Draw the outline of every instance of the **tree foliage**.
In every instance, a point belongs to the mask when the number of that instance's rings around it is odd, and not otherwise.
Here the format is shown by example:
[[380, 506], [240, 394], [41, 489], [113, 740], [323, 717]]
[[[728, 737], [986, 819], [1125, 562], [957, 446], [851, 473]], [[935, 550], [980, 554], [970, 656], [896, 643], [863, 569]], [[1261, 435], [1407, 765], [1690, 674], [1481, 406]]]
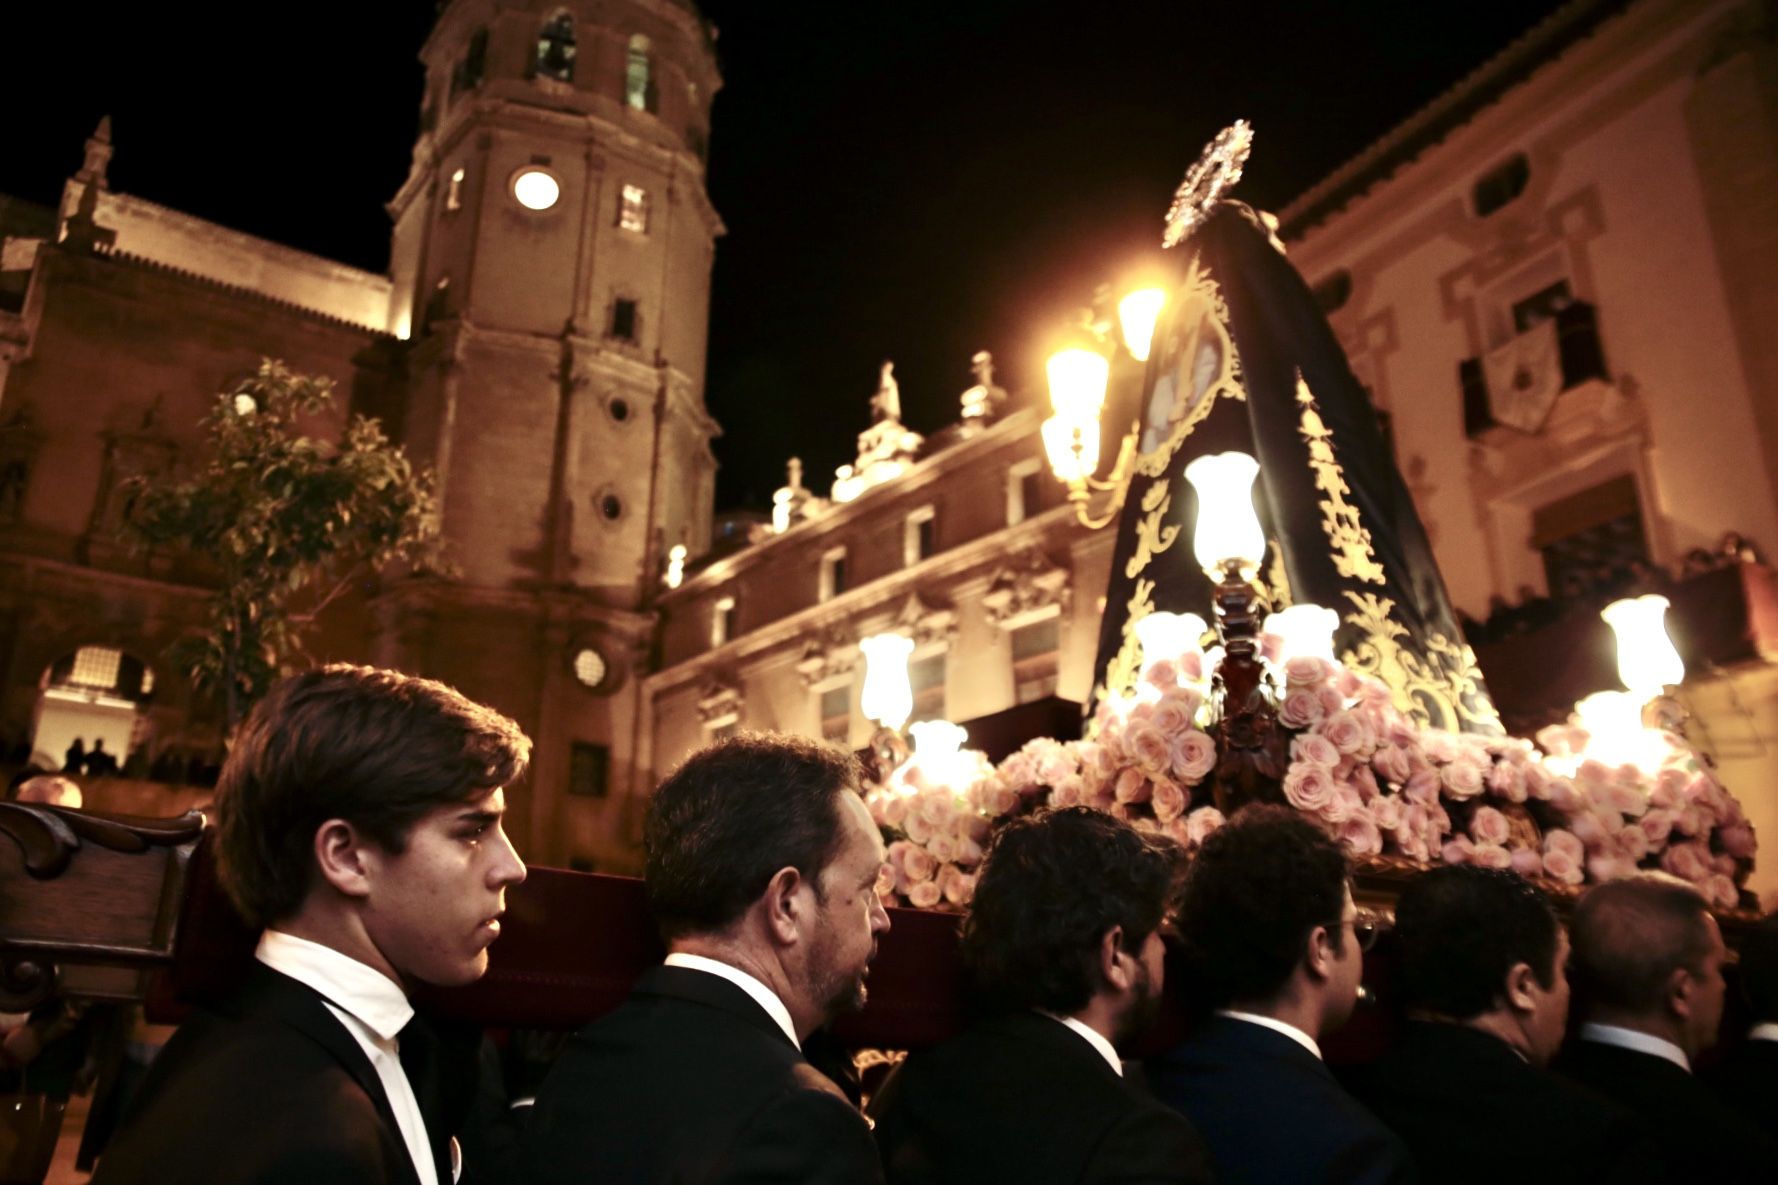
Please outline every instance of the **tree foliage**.
[[306, 426], [327, 422], [336, 398], [332, 379], [295, 374], [278, 361], [266, 359], [253, 377], [219, 396], [202, 422], [205, 445], [195, 474], [134, 478], [125, 531], [140, 547], [191, 552], [213, 566], [217, 578], [203, 634], [181, 643], [174, 658], [201, 690], [220, 695], [231, 729], [279, 675], [297, 663], [318, 615], [366, 574], [397, 562], [434, 573], [445, 569], [433, 472], [415, 467], [372, 418], [352, 417], [338, 442], [307, 435]]

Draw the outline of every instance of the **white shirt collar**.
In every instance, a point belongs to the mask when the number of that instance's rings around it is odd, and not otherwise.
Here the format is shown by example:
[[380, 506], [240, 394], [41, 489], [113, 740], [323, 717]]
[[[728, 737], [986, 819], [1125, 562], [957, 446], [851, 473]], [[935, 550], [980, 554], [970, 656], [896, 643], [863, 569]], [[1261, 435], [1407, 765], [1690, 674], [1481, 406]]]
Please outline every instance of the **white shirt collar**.
[[1761, 1040], [1778, 1042], [1778, 1022], [1763, 1022], [1752, 1026], [1747, 1035], [1748, 1040]]
[[752, 975], [733, 966], [707, 957], [681, 952], [667, 954], [664, 965], [701, 971], [724, 979], [740, 988], [762, 1007], [797, 1048], [801, 1048], [790, 1013], [778, 995]]
[[1123, 1077], [1123, 1069], [1121, 1061], [1114, 1046], [1098, 1031], [1076, 1018], [1039, 1010], [1040, 1014], [1055, 1020], [1081, 1036], [1110, 1066], [1119, 1076]]
[[352, 1015], [383, 1041], [393, 1040], [415, 1013], [402, 987], [379, 971], [330, 947], [268, 928], [261, 936], [254, 957], [269, 967], [310, 987], [341, 1010]]
[[1679, 1046], [1662, 1038], [1643, 1032], [1619, 1026], [1588, 1022], [1582, 1025], [1579, 1039], [1617, 1047], [1662, 1058], [1671, 1062], [1690, 1072], [1691, 1068], [1688, 1056]]
[[1316, 1040], [1305, 1032], [1287, 1023], [1267, 1016], [1229, 1009], [1218, 1009], [1216, 1015], [1238, 1020], [1268, 1028], [1285, 1035], [1307, 1050], [1319, 1060], [1323, 1060], [1323, 1055]]

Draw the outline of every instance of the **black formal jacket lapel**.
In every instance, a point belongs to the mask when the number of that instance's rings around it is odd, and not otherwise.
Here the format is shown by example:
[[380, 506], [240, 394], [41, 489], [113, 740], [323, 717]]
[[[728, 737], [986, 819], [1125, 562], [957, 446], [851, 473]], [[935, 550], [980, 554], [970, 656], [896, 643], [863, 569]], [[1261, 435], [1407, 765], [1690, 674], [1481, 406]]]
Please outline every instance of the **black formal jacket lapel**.
[[742, 1019], [750, 1025], [794, 1050], [799, 1048], [771, 1016], [745, 991], [733, 983], [714, 974], [698, 970], [661, 964], [646, 972], [638, 981], [634, 990], [637, 995], [653, 995], [678, 999], [721, 1010]]
[[[399, 1160], [409, 1185], [420, 1185], [418, 1175], [406, 1153], [407, 1147], [378, 1074], [360, 1044], [326, 1006], [325, 998], [313, 989], [255, 960], [234, 1000], [233, 1009], [239, 1017], [263, 1016], [289, 1026], [322, 1047], [346, 1070], [370, 1098], [392, 1141], [403, 1153]], [[450, 1181], [448, 1161], [439, 1179], [441, 1183]]]

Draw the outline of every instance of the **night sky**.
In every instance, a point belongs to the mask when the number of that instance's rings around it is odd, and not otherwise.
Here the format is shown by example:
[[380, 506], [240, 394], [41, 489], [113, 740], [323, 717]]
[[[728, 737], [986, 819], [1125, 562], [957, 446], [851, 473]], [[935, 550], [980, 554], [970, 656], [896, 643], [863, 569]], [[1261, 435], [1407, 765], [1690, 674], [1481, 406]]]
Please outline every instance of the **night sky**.
[[[1243, 116], [1256, 124], [1256, 148], [1239, 196], [1276, 210], [1486, 60], [1556, 7], [1554, 0], [1499, 0], [1486, 4], [1393, 0], [1223, 4], [1134, 0], [1098, 5], [1033, 0], [842, 0], [828, 3], [704, 0], [717, 27], [725, 84], [715, 102], [709, 185], [730, 233], [718, 243], [706, 398], [722, 425], [718, 505], [766, 507], [789, 454], [801, 454], [818, 491], [852, 452], [882, 360], [894, 358], [909, 426], [927, 432], [954, 420], [973, 350], [989, 348], [1014, 398], [1038, 399], [1045, 347], [1099, 281], [1117, 282], [1161, 265], [1160, 219], [1184, 169], [1221, 126]], [[416, 54], [434, 15], [433, 0], [317, 0], [269, 5], [203, 2], [173, 5], [7, 4], [0, 78], [0, 192], [52, 204], [100, 114], [114, 116], [113, 188], [367, 269], [386, 267], [389, 229], [383, 206], [406, 174], [422, 81]]]

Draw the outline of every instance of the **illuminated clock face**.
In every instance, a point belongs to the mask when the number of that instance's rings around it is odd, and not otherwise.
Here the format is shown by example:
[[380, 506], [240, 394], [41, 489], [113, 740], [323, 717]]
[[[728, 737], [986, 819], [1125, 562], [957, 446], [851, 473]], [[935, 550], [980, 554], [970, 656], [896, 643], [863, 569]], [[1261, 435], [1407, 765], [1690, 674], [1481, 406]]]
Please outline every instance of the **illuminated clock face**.
[[560, 196], [560, 183], [548, 172], [539, 168], [528, 168], [519, 172], [514, 178], [512, 184], [513, 197], [523, 206], [534, 211], [548, 210], [556, 204]]
[[574, 672], [578, 681], [588, 688], [595, 688], [603, 682], [608, 672], [607, 663], [598, 651], [590, 647], [585, 647], [578, 651], [574, 659]]

